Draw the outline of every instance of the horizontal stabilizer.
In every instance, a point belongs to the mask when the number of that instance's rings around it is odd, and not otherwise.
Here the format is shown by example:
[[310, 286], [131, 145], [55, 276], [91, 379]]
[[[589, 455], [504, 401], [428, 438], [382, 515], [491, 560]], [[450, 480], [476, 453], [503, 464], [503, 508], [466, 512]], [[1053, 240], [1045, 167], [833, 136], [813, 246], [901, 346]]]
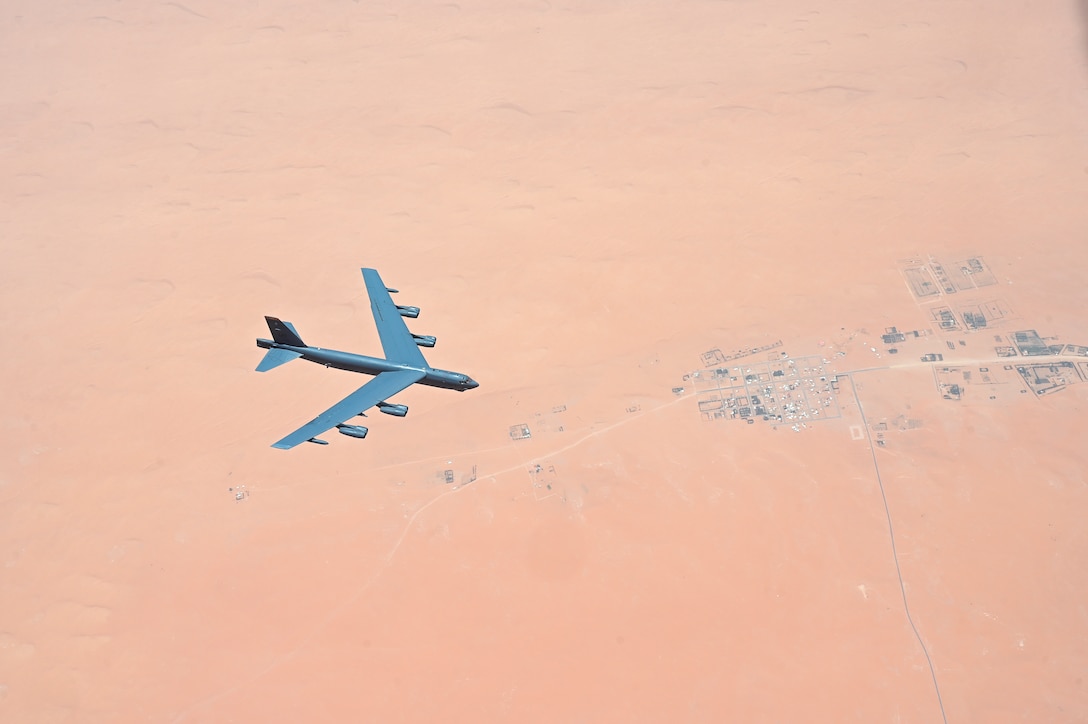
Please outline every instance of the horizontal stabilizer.
[[298, 352], [290, 350], [273, 348], [268, 351], [255, 370], [262, 373], [298, 358], [303, 355]]

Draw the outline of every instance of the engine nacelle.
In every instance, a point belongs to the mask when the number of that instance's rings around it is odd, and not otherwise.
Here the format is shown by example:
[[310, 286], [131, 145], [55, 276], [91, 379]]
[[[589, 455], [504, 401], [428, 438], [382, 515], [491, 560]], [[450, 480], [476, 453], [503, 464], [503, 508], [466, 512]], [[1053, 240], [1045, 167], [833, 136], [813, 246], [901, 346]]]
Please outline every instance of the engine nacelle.
[[383, 402], [378, 402], [377, 406], [380, 412], [399, 417], [405, 417], [408, 411], [408, 406], [401, 404], [394, 404]]
[[351, 437], [361, 439], [365, 438], [368, 432], [368, 428], [361, 426], [344, 424], [342, 423], [337, 426], [338, 432]]
[[436, 337], [429, 335], [423, 335], [411, 334], [416, 344], [421, 347], [433, 348], [436, 343]]
[[395, 305], [402, 317], [413, 318], [418, 318], [420, 311], [419, 307], [404, 305]]

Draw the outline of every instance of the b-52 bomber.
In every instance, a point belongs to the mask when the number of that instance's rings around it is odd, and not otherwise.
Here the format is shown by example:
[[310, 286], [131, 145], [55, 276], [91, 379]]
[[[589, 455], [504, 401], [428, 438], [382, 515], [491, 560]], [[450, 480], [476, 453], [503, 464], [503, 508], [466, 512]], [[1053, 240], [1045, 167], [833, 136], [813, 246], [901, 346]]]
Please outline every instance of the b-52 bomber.
[[368, 428], [348, 422], [376, 405], [382, 413], [404, 418], [408, 410], [407, 405], [388, 403], [389, 398], [414, 384], [464, 391], [478, 387], [478, 383], [465, 374], [431, 368], [419, 348], [435, 346], [436, 337], [411, 333], [404, 322], [404, 317], [415, 318], [419, 316], [419, 307], [395, 305], [390, 296], [398, 290], [387, 288], [376, 270], [363, 267], [362, 272], [385, 357], [378, 358], [305, 345], [292, 323], [272, 317], [266, 318], [273, 340], [257, 338], [257, 347], [268, 350], [255, 371], [264, 372], [299, 358], [338, 369], [373, 375], [373, 379], [309, 422], [271, 446], [280, 449], [290, 449], [303, 442], [328, 445], [316, 435], [334, 427], [344, 435], [360, 439], [366, 436]]

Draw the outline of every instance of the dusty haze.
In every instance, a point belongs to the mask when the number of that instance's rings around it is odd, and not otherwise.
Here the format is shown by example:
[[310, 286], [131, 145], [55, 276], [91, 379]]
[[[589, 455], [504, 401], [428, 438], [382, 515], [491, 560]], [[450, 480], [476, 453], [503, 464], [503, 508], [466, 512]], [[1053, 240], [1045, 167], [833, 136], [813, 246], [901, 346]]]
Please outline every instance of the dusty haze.
[[[1083, 15], [1074, 3], [708, 2], [475, 3], [85, 2], [7, 2], [0, 14], [2, 400], [0, 450], [0, 719], [15, 722], [662, 722], [1070, 722], [1088, 719], [1088, 495], [1083, 425], [1087, 393], [1088, 99]], [[372, 266], [423, 314], [409, 328], [439, 337], [427, 360], [481, 381], [470, 393], [413, 387], [395, 398], [412, 409], [405, 419], [370, 415], [371, 436], [281, 452], [268, 446], [366, 381], [300, 361], [258, 375], [265, 313], [292, 321], [308, 344], [377, 354], [380, 350], [358, 267]], [[1054, 352], [1040, 359], [1000, 356], [1030, 329]], [[797, 395], [829, 405], [803, 417]], [[970, 308], [986, 318], [985, 329], [965, 324]]]

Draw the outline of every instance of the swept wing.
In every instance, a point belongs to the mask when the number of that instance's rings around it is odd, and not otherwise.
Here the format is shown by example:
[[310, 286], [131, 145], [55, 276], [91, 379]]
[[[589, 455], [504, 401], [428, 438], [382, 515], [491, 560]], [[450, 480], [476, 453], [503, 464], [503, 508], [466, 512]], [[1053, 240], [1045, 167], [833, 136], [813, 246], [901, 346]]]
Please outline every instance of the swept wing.
[[274, 448], [289, 449], [314, 437], [337, 425], [346, 421], [412, 385], [425, 376], [424, 371], [410, 370], [398, 370], [380, 373], [366, 384], [300, 428], [273, 444]]
[[397, 364], [404, 364], [414, 367], [426, 369], [428, 365], [414, 338], [407, 328], [402, 316], [390, 296], [389, 291], [376, 270], [364, 268], [362, 273], [371, 303], [372, 311], [386, 359]]

